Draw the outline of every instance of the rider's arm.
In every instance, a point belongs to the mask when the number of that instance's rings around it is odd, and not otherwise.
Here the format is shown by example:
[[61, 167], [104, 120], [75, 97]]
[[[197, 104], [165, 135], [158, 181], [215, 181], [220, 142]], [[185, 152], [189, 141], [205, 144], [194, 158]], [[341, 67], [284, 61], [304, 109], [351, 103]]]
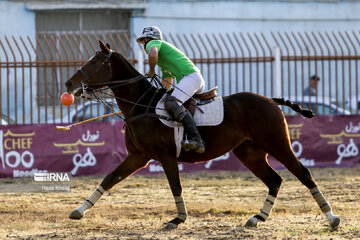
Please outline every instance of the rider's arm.
[[153, 47], [152, 46], [149, 50], [148, 57], [149, 55], [149, 68], [150, 66], [149, 74], [150, 76], [148, 77], [153, 77], [155, 73], [155, 67], [158, 61], [158, 52], [157, 48]]
[[162, 84], [169, 90], [170, 90], [173, 82], [173, 79], [175, 78], [171, 77], [167, 77], [162, 79]]

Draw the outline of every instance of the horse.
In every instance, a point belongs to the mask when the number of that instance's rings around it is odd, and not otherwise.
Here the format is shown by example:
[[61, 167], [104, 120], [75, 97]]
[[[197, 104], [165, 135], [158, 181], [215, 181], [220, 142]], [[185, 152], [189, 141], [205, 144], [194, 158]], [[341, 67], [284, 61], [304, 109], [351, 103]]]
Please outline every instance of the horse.
[[296, 104], [287, 101], [271, 98], [248, 92], [242, 92], [223, 97], [224, 115], [223, 121], [218, 126], [199, 126], [199, 131], [205, 143], [206, 149], [205, 153], [198, 153], [194, 151], [182, 151], [177, 158], [173, 129], [164, 125], [154, 113], [154, 105], [160, 98], [158, 88], [151, 84], [147, 78], [138, 72], [121, 54], [110, 49], [110, 45], [99, 41], [100, 49], [78, 70], [65, 83], [68, 92], [78, 97], [84, 92], [93, 93], [97, 90], [107, 88], [111, 90], [126, 121], [125, 130], [125, 142], [128, 154], [118, 167], [105, 177], [101, 183], [87, 199], [68, 216], [72, 219], [80, 219], [84, 217], [86, 211], [93, 207], [103, 193], [140, 169], [146, 167], [150, 160], [153, 159], [161, 163], [170, 186], [174, 198], [178, 215], [166, 224], [165, 229], [173, 229], [185, 222], [188, 216], [185, 202], [182, 196], [182, 186], [177, 162], [194, 163], [208, 161], [231, 151], [246, 167], [268, 187], [268, 194], [259, 213], [249, 218], [245, 224], [246, 227], [256, 227], [259, 222], [265, 222], [269, 217], [278, 194], [283, 178], [268, 164], [267, 157], [269, 153], [280, 162], [306, 186], [324, 214], [333, 230], [339, 226], [340, 218], [333, 214], [331, 206], [319, 189], [308, 168], [304, 166], [295, 155], [292, 149], [285, 116], [278, 105], [285, 105], [306, 117], [314, 116]]

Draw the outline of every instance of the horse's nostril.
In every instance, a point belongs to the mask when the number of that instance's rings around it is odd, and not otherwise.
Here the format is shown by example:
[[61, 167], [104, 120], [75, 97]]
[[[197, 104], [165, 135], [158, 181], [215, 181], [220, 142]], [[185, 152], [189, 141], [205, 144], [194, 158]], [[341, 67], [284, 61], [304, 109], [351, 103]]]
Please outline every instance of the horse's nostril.
[[65, 87], [71, 87], [72, 84], [71, 81], [66, 81], [65, 85], [67, 86]]

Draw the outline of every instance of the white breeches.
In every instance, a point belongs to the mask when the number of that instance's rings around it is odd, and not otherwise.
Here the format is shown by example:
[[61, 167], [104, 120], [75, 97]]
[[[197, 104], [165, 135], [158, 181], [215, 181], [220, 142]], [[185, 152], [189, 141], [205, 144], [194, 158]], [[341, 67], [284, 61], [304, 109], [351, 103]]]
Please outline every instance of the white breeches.
[[204, 79], [203, 78], [201, 74], [197, 72], [195, 72], [183, 77], [181, 80], [176, 86], [172, 94], [172, 96], [176, 97], [178, 99], [183, 103], [187, 101], [191, 97], [195, 94], [199, 94], [203, 92], [205, 87]]

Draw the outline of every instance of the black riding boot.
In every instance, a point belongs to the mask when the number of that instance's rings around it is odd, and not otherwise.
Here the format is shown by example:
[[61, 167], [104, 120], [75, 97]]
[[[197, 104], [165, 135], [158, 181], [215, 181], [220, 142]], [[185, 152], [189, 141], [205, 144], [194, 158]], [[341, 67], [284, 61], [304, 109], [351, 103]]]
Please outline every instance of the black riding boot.
[[193, 118], [189, 111], [182, 106], [178, 104], [175, 97], [171, 96], [165, 100], [165, 107], [171, 116], [184, 125], [184, 127], [186, 138], [181, 143], [181, 144], [185, 151], [194, 150], [199, 153], [205, 152], [205, 146], [200, 134], [196, 126]]
[[182, 120], [181, 123], [183, 123], [185, 132], [187, 139], [183, 140], [181, 143], [182, 147], [187, 151], [191, 150], [195, 150], [196, 152], [201, 153], [205, 152], [205, 146], [200, 134], [195, 124], [194, 120], [192, 116], [188, 110], [185, 110], [185, 115]]

